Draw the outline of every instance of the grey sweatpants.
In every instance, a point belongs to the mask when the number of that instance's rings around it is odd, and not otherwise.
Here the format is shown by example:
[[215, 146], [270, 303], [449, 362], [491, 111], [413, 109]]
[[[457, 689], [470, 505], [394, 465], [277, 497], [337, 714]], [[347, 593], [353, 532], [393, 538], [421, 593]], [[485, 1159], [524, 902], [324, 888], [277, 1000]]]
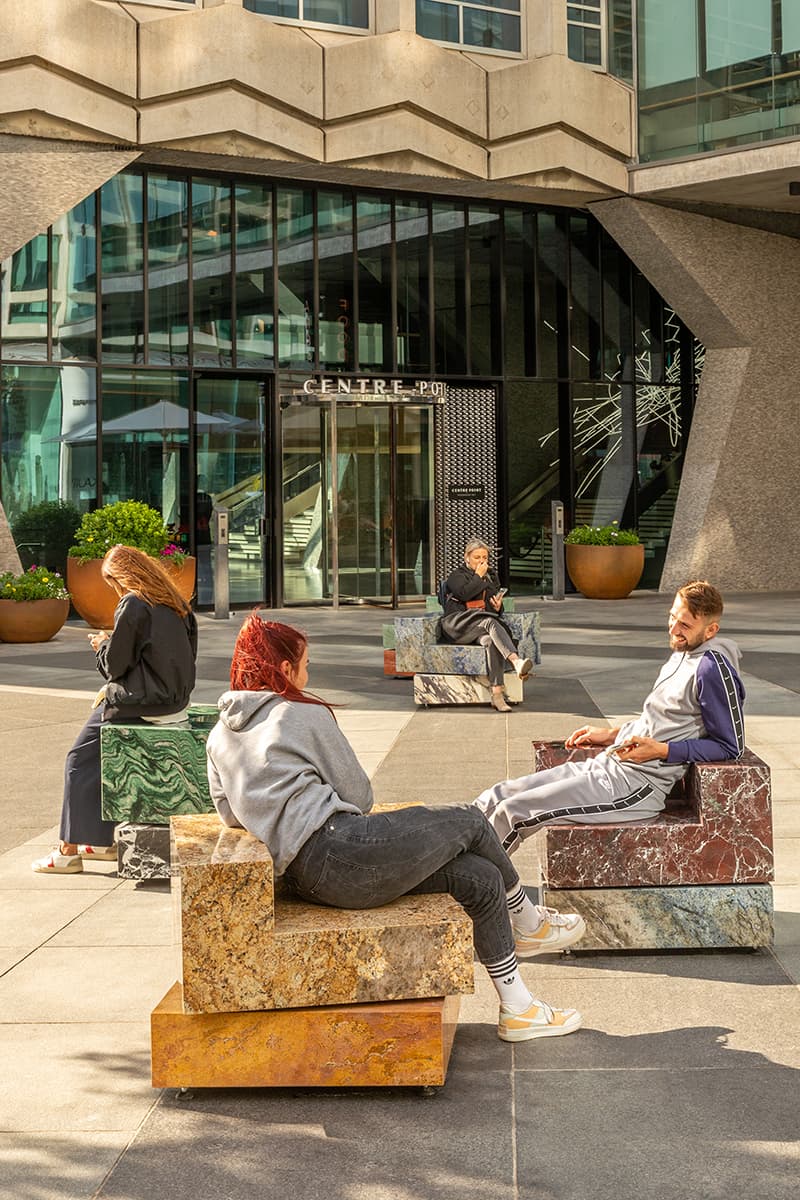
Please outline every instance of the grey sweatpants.
[[566, 763], [522, 777], [499, 782], [479, 795], [473, 802], [487, 817], [507, 853], [512, 854], [522, 841], [544, 825], [560, 823], [615, 823], [652, 817], [664, 808], [665, 793], [648, 782], [646, 778], [605, 754], [590, 759]]

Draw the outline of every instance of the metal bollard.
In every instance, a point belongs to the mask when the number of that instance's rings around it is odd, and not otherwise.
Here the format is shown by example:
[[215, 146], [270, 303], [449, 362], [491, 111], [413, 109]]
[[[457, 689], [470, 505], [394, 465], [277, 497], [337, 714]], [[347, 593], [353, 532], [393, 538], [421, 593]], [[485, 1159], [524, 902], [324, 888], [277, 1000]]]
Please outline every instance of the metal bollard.
[[229, 515], [227, 509], [213, 509], [214, 560], [214, 618], [227, 620], [230, 615], [229, 560]]
[[551, 501], [551, 535], [552, 557], [552, 600], [564, 600], [565, 596], [564, 526], [564, 504], [560, 501]]

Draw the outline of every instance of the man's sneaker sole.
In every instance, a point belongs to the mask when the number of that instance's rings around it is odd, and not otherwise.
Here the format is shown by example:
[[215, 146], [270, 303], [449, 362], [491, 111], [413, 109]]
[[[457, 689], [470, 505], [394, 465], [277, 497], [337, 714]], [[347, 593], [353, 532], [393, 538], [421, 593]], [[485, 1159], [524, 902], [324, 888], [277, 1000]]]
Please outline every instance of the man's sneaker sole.
[[[573, 1009], [561, 1024], [537, 1024], [530, 1022], [526, 1022], [518, 1028], [509, 1028], [503, 1023], [502, 1016], [498, 1026], [498, 1035], [500, 1039], [509, 1042], [521, 1042], [546, 1037], [564, 1036], [580, 1029], [582, 1025], [582, 1015]], [[515, 1016], [511, 1014], [506, 1014], [506, 1021], [522, 1021], [524, 1016]]]
[[524, 936], [515, 933], [515, 945], [517, 958], [521, 960], [531, 958], [543, 954], [554, 954], [563, 951], [576, 943], [585, 935], [586, 927], [583, 918], [579, 917], [578, 923], [570, 930], [563, 926], [551, 926], [551, 931], [558, 931], [558, 937], [536, 941], [533, 935]]

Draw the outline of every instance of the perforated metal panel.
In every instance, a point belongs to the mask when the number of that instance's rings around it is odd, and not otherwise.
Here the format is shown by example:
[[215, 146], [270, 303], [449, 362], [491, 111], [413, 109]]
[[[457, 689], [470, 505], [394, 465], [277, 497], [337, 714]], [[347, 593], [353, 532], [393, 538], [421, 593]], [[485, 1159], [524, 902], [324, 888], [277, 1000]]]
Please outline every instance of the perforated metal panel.
[[[436, 578], [443, 578], [462, 562], [464, 545], [471, 537], [479, 537], [494, 548], [497, 544], [496, 409], [496, 389], [492, 387], [478, 388], [448, 387], [445, 403], [436, 409], [435, 486], [437, 521]], [[465, 492], [482, 487], [482, 496], [453, 497], [453, 488]]]

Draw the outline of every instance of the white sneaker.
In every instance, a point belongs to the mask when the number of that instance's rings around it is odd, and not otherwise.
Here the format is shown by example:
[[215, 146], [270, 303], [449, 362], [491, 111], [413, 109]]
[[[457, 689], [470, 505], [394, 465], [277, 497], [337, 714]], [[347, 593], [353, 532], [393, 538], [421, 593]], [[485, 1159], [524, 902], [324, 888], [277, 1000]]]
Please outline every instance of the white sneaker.
[[78, 851], [82, 858], [93, 859], [99, 861], [112, 861], [116, 862], [118, 857], [116, 843], [109, 846], [97, 846], [80, 844], [78, 847]]
[[60, 874], [82, 873], [83, 869], [83, 863], [80, 855], [63, 855], [59, 849], [55, 848], [51, 853], [35, 861], [31, 865], [32, 870], [37, 873]]
[[503, 1041], [518, 1042], [542, 1037], [566, 1035], [579, 1029], [582, 1023], [581, 1014], [573, 1009], [561, 1010], [552, 1008], [540, 1000], [534, 1000], [530, 1008], [521, 1014], [513, 1013], [503, 1005], [500, 1006], [498, 1029], [498, 1035]]
[[545, 953], [556, 953], [565, 949], [580, 940], [586, 932], [585, 922], [578, 913], [561, 913], [554, 909], [537, 906], [543, 917], [542, 923], [534, 933], [523, 932], [514, 927], [515, 945], [518, 959], [530, 958]]
[[519, 659], [519, 657], [513, 665], [515, 671], [520, 679], [526, 679], [531, 672], [533, 667], [533, 662], [529, 658]]

